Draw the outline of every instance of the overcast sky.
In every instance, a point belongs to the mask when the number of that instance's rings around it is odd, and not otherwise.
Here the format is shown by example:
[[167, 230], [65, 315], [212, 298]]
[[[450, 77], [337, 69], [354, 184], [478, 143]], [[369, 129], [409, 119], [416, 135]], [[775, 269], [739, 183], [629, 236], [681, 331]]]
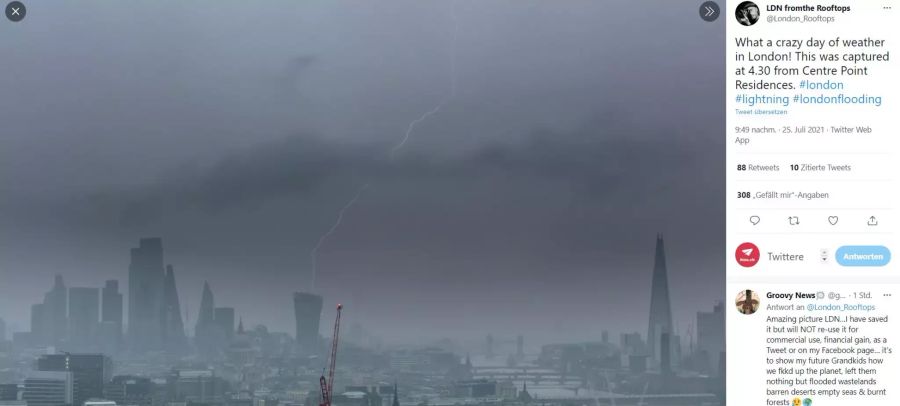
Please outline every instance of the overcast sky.
[[[53, 274], [61, 273], [70, 286], [101, 286], [106, 278], [127, 279], [128, 251], [143, 236], [162, 236], [167, 262], [175, 265], [181, 297], [194, 325], [203, 280], [209, 280], [219, 305], [234, 306], [247, 324], [265, 323], [275, 330], [293, 331], [290, 292], [310, 289], [312, 248], [363, 184], [370, 184], [319, 249], [317, 287], [329, 305], [344, 301], [348, 318], [387, 340], [525, 335], [529, 343], [599, 339], [600, 330], [646, 332], [655, 233], [665, 233], [675, 320], [684, 333], [698, 310], [709, 310], [723, 291], [724, 181], [723, 35], [720, 24], [700, 21], [695, 3], [678, 1], [391, 1], [179, 2], [31, 2], [23, 23], [0, 23], [0, 313], [17, 330], [28, 329], [28, 309], [51, 287]], [[390, 150], [403, 140], [410, 123], [441, 104], [441, 108], [418, 123], [392, 160]]]

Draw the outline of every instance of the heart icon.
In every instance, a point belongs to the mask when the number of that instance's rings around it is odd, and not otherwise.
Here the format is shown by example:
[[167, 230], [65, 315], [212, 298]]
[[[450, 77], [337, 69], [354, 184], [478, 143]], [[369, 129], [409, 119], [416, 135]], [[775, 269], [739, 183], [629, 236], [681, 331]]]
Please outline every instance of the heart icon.
[[829, 215], [828, 220], [831, 225], [836, 225], [838, 222], [838, 217], [836, 216], [830, 216]]
[[751, 224], [756, 225], [760, 222], [760, 217], [755, 215], [749, 218]]

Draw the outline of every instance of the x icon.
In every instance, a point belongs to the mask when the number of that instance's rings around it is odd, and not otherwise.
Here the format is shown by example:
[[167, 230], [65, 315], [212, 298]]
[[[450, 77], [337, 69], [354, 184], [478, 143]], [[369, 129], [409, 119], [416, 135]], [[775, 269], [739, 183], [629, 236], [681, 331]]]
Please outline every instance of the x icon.
[[9, 20], [14, 22], [21, 21], [26, 15], [27, 10], [24, 4], [20, 1], [13, 1], [6, 4], [5, 11], [6, 16]]

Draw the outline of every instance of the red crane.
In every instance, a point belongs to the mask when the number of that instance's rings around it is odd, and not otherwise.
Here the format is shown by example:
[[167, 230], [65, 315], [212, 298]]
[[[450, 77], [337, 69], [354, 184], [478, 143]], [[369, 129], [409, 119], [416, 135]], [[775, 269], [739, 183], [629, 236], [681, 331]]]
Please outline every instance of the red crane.
[[339, 340], [340, 321], [342, 310], [342, 305], [338, 304], [332, 340], [331, 354], [329, 360], [328, 378], [323, 374], [320, 378], [320, 385], [322, 396], [320, 406], [331, 406], [332, 399], [334, 378], [336, 359]]

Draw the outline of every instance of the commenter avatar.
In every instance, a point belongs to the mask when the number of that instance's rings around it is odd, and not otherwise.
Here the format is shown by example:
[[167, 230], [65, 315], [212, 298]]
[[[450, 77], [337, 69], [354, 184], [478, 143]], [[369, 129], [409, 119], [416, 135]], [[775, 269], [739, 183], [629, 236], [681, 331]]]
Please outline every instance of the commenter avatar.
[[736, 309], [741, 313], [747, 315], [754, 314], [758, 309], [760, 305], [760, 299], [757, 293], [749, 289], [747, 289], [738, 293], [735, 300]]
[[753, 1], [744, 1], [738, 5], [735, 11], [735, 17], [740, 24], [746, 26], [752, 26], [760, 19], [760, 9]]

